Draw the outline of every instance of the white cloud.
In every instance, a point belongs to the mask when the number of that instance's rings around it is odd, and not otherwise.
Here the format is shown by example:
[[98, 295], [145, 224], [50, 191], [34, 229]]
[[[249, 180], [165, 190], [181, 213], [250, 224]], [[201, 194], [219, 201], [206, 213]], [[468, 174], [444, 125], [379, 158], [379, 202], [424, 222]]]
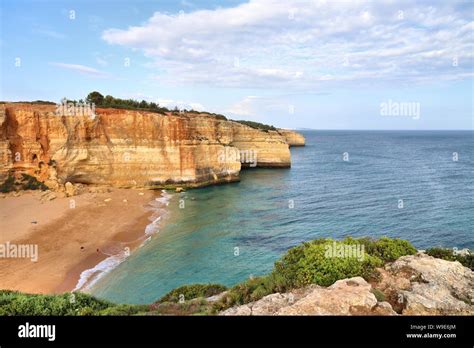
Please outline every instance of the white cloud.
[[[451, 1], [434, 3], [407, 1], [302, 1], [252, 0], [234, 7], [173, 14], [157, 12], [144, 24], [127, 28], [105, 30], [101, 36], [106, 42], [140, 50], [153, 61], [153, 65], [165, 72], [159, 79], [180, 83], [202, 83], [215, 86], [311, 89], [328, 85], [365, 84], [377, 82], [388, 83], [400, 82], [406, 84], [472, 77], [473, 48], [472, 37], [472, 3]], [[459, 64], [454, 68], [452, 61], [456, 56]]]
[[192, 110], [201, 111], [205, 111], [206, 109], [202, 104], [194, 102], [180, 100], [166, 99], [157, 99], [157, 103], [161, 106], [171, 109], [173, 109], [176, 107], [180, 109]]
[[110, 76], [106, 73], [98, 70], [94, 68], [78, 64], [70, 64], [66, 63], [52, 62], [51, 65], [63, 68], [70, 70], [76, 71], [82, 74], [95, 77], [107, 77]]
[[233, 104], [229, 109], [225, 110], [225, 112], [231, 114], [231, 115], [246, 116], [255, 116], [256, 114], [256, 107], [255, 102], [260, 98], [256, 96], [248, 96]]

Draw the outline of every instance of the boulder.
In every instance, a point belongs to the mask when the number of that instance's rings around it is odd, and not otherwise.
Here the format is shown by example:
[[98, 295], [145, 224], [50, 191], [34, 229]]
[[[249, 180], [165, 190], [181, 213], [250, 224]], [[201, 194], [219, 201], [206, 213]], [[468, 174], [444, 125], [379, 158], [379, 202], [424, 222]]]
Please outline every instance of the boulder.
[[222, 315], [397, 315], [388, 302], [377, 302], [375, 295], [371, 292], [372, 288], [361, 276], [337, 281], [334, 284], [327, 288], [315, 285], [311, 285], [301, 289], [297, 289], [287, 293], [277, 293], [266, 296], [259, 300], [248, 304], [231, 308], [219, 313]]
[[66, 194], [67, 197], [71, 197], [75, 195], [76, 194], [76, 190], [73, 184], [69, 182], [66, 182], [64, 186], [65, 186], [65, 190]]
[[381, 271], [382, 279], [379, 286], [381, 291], [389, 295], [388, 297], [400, 303], [400, 310], [402, 314], [411, 315], [474, 315], [474, 272], [457, 261], [448, 261], [432, 257], [422, 253], [416, 255], [404, 256], [385, 267], [385, 271]]

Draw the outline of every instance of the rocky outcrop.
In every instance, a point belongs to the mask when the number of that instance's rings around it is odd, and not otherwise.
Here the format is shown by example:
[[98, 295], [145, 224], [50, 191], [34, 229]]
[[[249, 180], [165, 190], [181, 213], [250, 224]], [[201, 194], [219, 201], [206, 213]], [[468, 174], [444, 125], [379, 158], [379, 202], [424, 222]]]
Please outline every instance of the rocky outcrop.
[[33, 175], [53, 189], [64, 186], [65, 182], [106, 185], [121, 187], [137, 187], [156, 188], [174, 186], [192, 187], [238, 180], [241, 167], [289, 167], [291, 163], [289, 148], [285, 138], [277, 132], [266, 132], [206, 114], [190, 113], [169, 113], [165, 115], [156, 113], [118, 109], [96, 109], [96, 117], [56, 115], [56, 105], [20, 103], [0, 104], [0, 180], [4, 180], [7, 175], [22, 173]]
[[295, 131], [284, 129], [278, 129], [278, 133], [283, 136], [286, 140], [290, 147], [305, 146], [305, 139], [303, 135]]
[[422, 253], [415, 255], [402, 257], [393, 263], [386, 266], [384, 270], [380, 270], [383, 278], [377, 286], [392, 303], [394, 308], [403, 314], [410, 315], [474, 315], [474, 272], [457, 261], [447, 261], [435, 258]]
[[458, 262], [447, 261], [434, 258], [425, 254], [420, 253], [412, 256], [405, 256], [379, 270], [381, 277], [380, 281], [370, 284], [360, 277], [340, 280], [327, 288], [313, 285], [286, 293], [277, 293], [266, 296], [257, 301], [225, 310], [219, 315], [401, 315], [474, 315], [474, 272]]
[[264, 131], [256, 129], [250, 127], [236, 122], [232, 122], [233, 140], [232, 138], [231, 145], [239, 149], [241, 158], [242, 167], [250, 167], [254, 166], [261, 167], [291, 167], [291, 160], [289, 146], [285, 138], [276, 131]]
[[339, 280], [332, 285], [326, 288], [315, 285], [312, 285], [305, 288], [282, 294], [278, 293], [269, 295], [258, 301], [241, 306], [231, 308], [220, 313], [222, 315], [396, 315], [396, 313], [387, 302], [378, 302], [375, 296], [371, 291], [372, 289], [370, 284], [360, 277], [355, 277], [349, 279]]

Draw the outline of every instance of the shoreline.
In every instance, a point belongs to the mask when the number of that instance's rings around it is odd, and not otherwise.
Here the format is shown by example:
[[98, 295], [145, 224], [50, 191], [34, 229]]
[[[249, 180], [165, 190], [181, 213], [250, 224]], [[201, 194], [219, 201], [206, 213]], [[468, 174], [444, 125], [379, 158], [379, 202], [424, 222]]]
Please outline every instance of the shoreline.
[[[161, 196], [155, 198], [147, 204], [146, 209], [152, 214], [147, 216], [145, 215], [139, 218], [135, 225], [142, 227], [146, 223], [145, 228], [141, 230], [137, 229], [130, 233], [119, 232], [117, 236], [122, 239], [126, 238], [134, 238], [129, 241], [121, 242], [121, 251], [116, 253], [109, 254], [105, 252], [101, 252], [103, 256], [100, 261], [95, 258], [91, 258], [78, 265], [72, 270], [70, 279], [78, 279], [75, 286], [72, 288], [70, 283], [65, 282], [57, 289], [60, 291], [65, 288], [69, 291], [78, 291], [90, 293], [94, 285], [101, 279], [116, 268], [130, 256], [135, 251], [146, 244], [152, 236], [159, 232], [160, 222], [165, 218], [167, 213], [163, 205], [167, 206], [171, 197], [165, 190], [161, 190]], [[78, 278], [76, 274], [80, 271]], [[123, 237], [118, 236], [123, 235]]]
[[[167, 214], [162, 210], [170, 196], [166, 193], [128, 189], [118, 189], [106, 188], [105, 192], [95, 193], [89, 192], [67, 198], [58, 198], [52, 201], [40, 202], [40, 192], [24, 192], [18, 197], [9, 196], [0, 199], [0, 243], [9, 243], [19, 245], [38, 245], [38, 260], [34, 262], [26, 258], [0, 258], [0, 289], [16, 290], [28, 293], [57, 294], [72, 291], [82, 282], [81, 290], [95, 279], [94, 271], [88, 278], [87, 272], [95, 269], [115, 255], [126, 252], [130, 254], [146, 242], [159, 226], [160, 218]], [[99, 272], [102, 276], [116, 267], [111, 267]], [[70, 208], [70, 200], [75, 201], [75, 209]]]

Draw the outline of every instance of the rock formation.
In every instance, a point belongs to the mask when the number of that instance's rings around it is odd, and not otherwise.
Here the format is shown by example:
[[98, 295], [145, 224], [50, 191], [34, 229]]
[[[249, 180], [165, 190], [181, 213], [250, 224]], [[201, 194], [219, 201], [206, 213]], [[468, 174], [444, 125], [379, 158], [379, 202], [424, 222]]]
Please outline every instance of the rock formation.
[[174, 186], [194, 187], [239, 180], [240, 167], [289, 167], [291, 163], [289, 148], [286, 138], [276, 131], [263, 131], [207, 114], [191, 113], [168, 113], [164, 115], [158, 113], [108, 108], [97, 108], [96, 117], [56, 115], [56, 105], [26, 103], [0, 103], [0, 182], [10, 175], [25, 173], [35, 176], [54, 190], [68, 182], [75, 183], [111, 185], [118, 187], [137, 187], [156, 188]]
[[397, 310], [406, 315], [474, 315], [474, 272], [457, 261], [453, 262], [435, 258], [422, 253], [415, 255], [402, 257], [393, 263], [386, 266], [384, 270], [380, 270], [382, 277], [381, 282], [376, 285], [385, 295]]
[[371, 285], [360, 277], [358, 277], [336, 281], [333, 285], [326, 288], [315, 285], [311, 285], [305, 288], [295, 290], [291, 292], [282, 294], [278, 293], [269, 295], [257, 301], [241, 306], [231, 308], [220, 313], [222, 315], [396, 315], [396, 312], [391, 308], [390, 304], [383, 302], [378, 303], [376, 297], [371, 291]]
[[[277, 293], [266, 296], [257, 301], [225, 310], [219, 315], [400, 315], [474, 315], [474, 272], [458, 262], [441, 260], [422, 253], [411, 256], [405, 256], [379, 270], [381, 277], [381, 281], [370, 284], [360, 277], [340, 280], [327, 288], [316, 285], [312, 285], [285, 293]], [[379, 295], [379, 301], [375, 295], [376, 291]]]
[[278, 133], [282, 135], [290, 146], [291, 147], [301, 146], [305, 146], [305, 139], [303, 135], [295, 131], [284, 129], [278, 129]]

